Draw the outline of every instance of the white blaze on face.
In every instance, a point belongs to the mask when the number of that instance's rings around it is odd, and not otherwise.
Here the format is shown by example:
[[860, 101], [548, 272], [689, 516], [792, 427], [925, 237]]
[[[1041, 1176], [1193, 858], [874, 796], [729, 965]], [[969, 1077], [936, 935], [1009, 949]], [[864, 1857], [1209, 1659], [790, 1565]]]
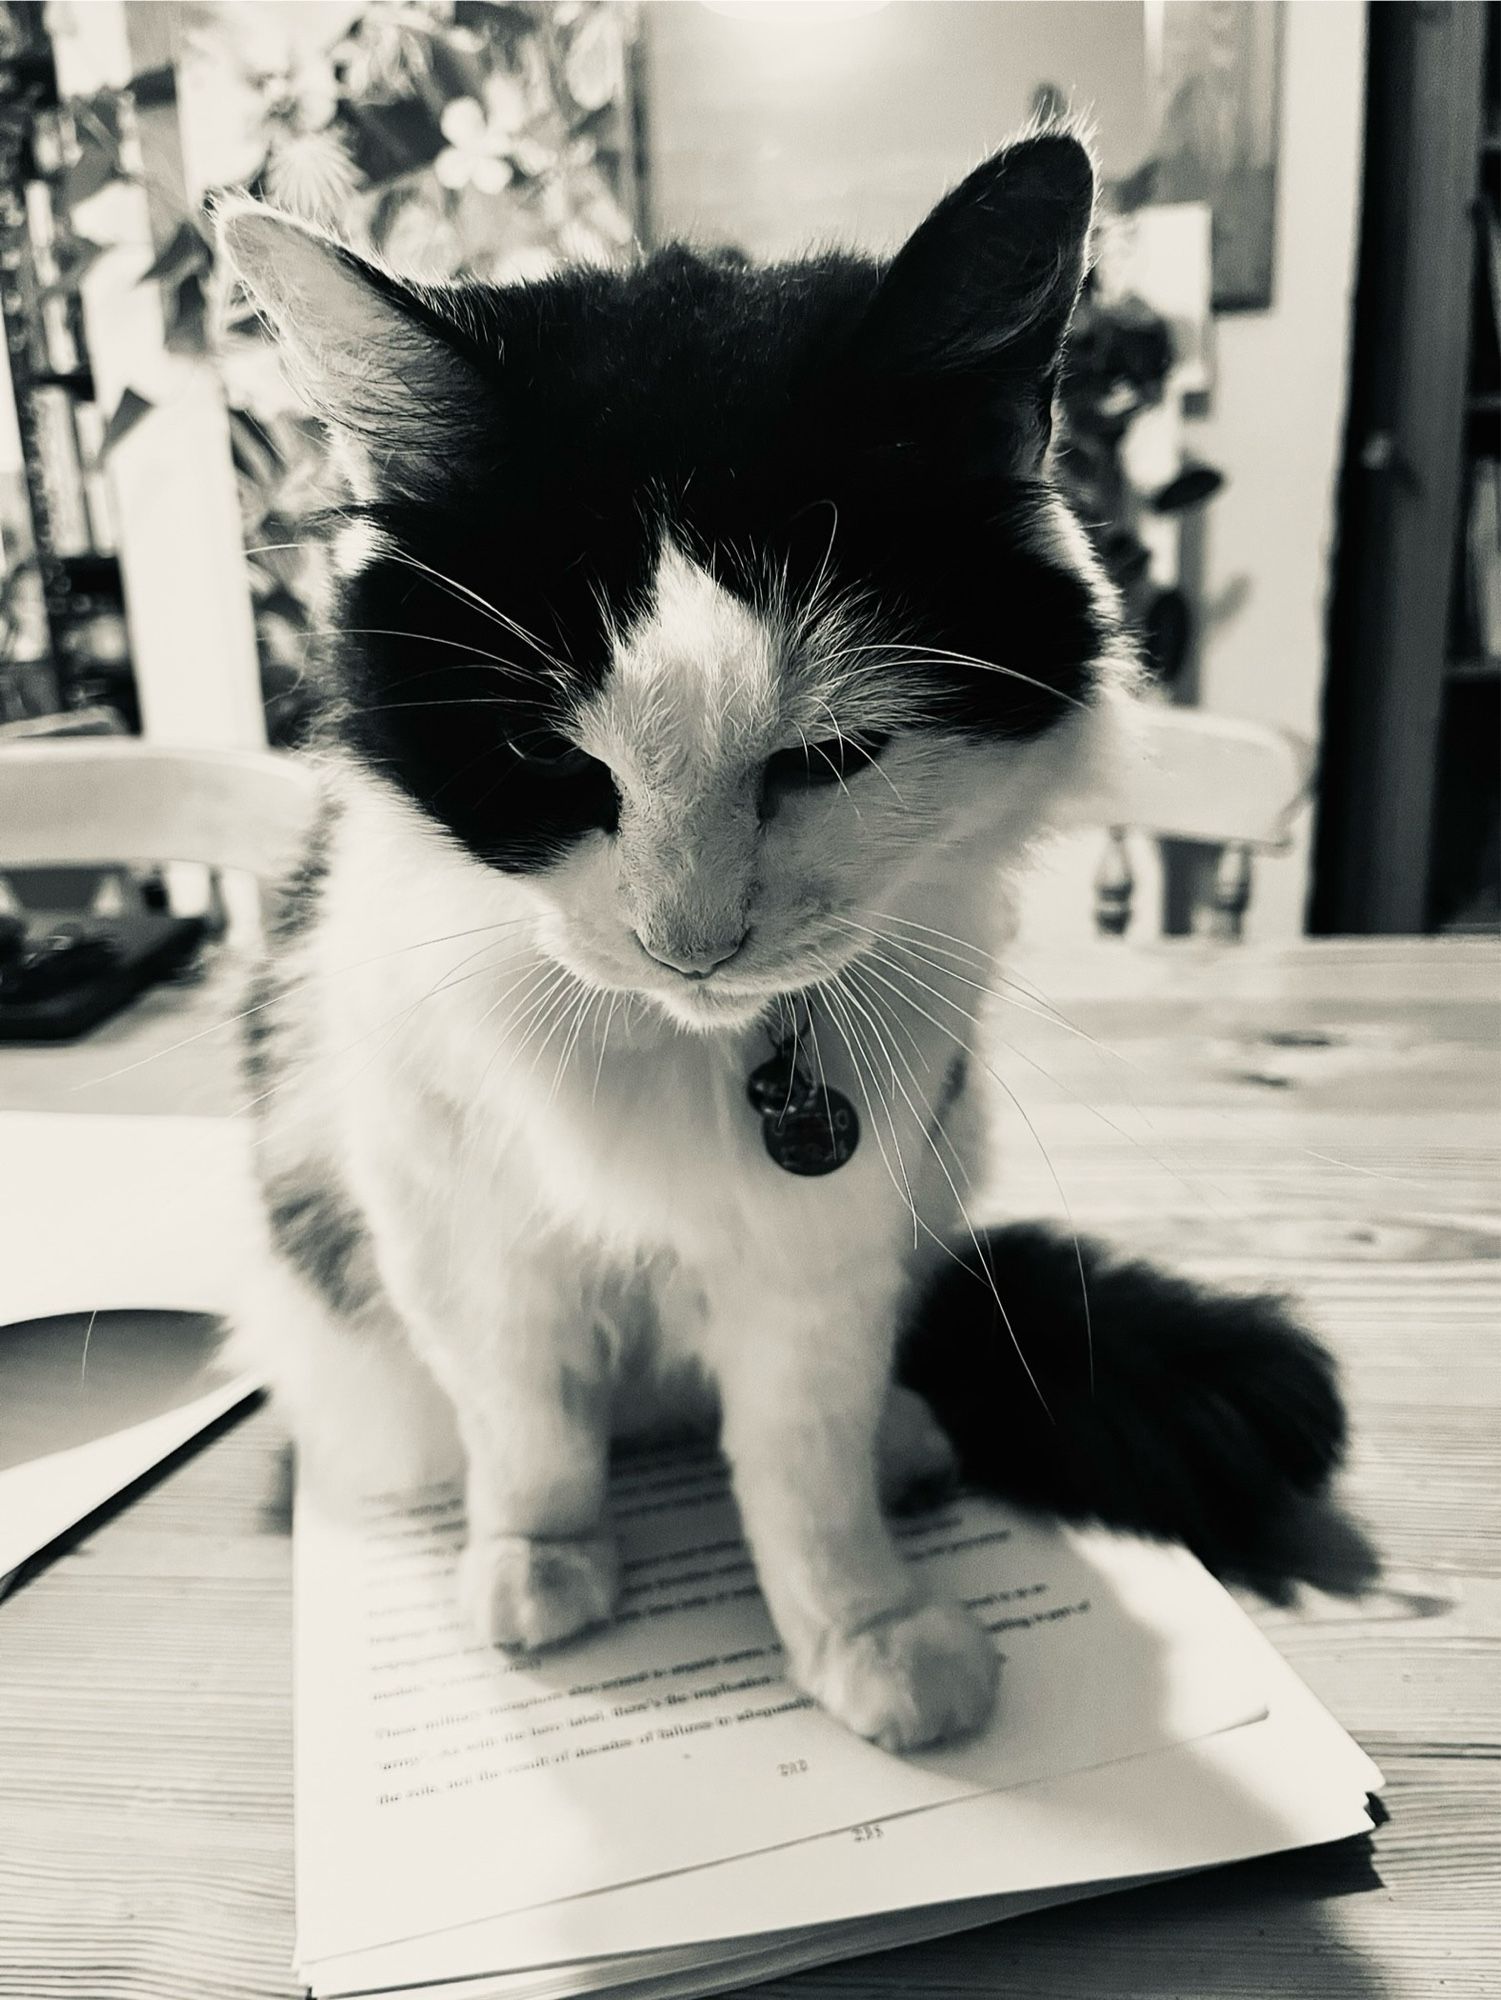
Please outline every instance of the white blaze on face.
[[745, 930], [754, 888], [761, 769], [783, 733], [782, 641], [773, 626], [667, 540], [661, 549], [650, 611], [616, 639], [611, 676], [580, 718], [579, 740], [615, 772], [622, 798], [619, 843], [621, 889], [638, 933], [649, 950], [685, 960], [734, 946]]

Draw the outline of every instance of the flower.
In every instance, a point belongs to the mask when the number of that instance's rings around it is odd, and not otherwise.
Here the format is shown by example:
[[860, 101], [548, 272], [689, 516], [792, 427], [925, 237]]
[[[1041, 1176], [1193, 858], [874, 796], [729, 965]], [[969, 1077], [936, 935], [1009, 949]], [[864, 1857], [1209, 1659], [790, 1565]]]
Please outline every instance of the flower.
[[437, 196], [425, 199], [420, 196], [403, 200], [392, 217], [384, 225], [380, 247], [387, 264], [406, 277], [437, 282], [454, 276], [463, 262], [464, 248], [458, 232], [439, 209]]
[[496, 260], [489, 273], [493, 282], [508, 285], [539, 281], [548, 278], [558, 269], [559, 257], [543, 244], [529, 244], [515, 248]]
[[565, 62], [565, 76], [569, 93], [582, 110], [596, 112], [620, 94], [623, 84], [623, 46], [620, 20], [611, 12], [599, 11], [585, 18], [574, 35]]
[[484, 85], [484, 104], [472, 97], [457, 98], [444, 107], [439, 126], [448, 144], [434, 161], [434, 173], [444, 187], [454, 191], [470, 185], [486, 195], [500, 192], [513, 177], [509, 155], [530, 112], [525, 92], [517, 80], [503, 74], [490, 77]]
[[360, 183], [360, 175], [339, 134], [330, 130], [302, 132], [286, 128], [273, 136], [265, 165], [266, 190], [275, 202], [312, 221], [335, 221]]
[[338, 111], [339, 87], [333, 65], [325, 54], [294, 52], [281, 63], [260, 73], [256, 79], [269, 117], [301, 131], [318, 131], [328, 126]]

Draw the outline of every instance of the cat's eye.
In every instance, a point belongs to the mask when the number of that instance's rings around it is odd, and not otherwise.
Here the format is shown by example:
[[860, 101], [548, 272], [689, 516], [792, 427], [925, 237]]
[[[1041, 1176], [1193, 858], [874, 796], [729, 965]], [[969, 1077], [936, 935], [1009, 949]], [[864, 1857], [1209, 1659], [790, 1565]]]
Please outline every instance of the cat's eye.
[[540, 727], [512, 738], [510, 748], [519, 761], [540, 776], [555, 778], [577, 777], [599, 767], [597, 760], [560, 732]]
[[889, 733], [866, 732], [810, 741], [776, 753], [766, 762], [765, 779], [769, 793], [844, 784], [874, 762], [890, 740]]

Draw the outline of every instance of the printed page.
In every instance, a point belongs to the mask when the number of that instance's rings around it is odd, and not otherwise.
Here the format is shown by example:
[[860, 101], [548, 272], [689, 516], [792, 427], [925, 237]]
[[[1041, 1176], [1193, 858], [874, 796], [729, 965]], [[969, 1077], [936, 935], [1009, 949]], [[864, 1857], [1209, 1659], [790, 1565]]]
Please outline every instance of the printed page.
[[[1381, 1787], [1381, 1774], [1220, 1587], [1199, 1569], [1200, 1601], [1184, 1600], [1196, 1618], [1226, 1618], [1265, 1670], [1270, 1713], [1262, 1720], [1136, 1758], [817, 1838], [810, 1841], [376, 1950], [301, 1967], [319, 1994], [346, 1994], [459, 1980], [504, 1969], [579, 1968], [567, 1990], [583, 1990], [584, 1967], [650, 1957], [654, 1969], [670, 1954], [712, 1950], [760, 1931], [785, 1936], [879, 1930], [876, 1948], [884, 1946], [890, 1913], [919, 1906], [967, 1907], [996, 1893], [1042, 1896], [1226, 1863], [1367, 1831], [1366, 1796]], [[1100, 1536], [1102, 1561], [1131, 1561], [1142, 1545]]]
[[769, 1849], [1204, 1736], [1266, 1713], [1259, 1676], [1224, 1621], [1193, 1618], [1203, 1574], [1178, 1552], [1134, 1547], [1135, 1561], [1107, 1562], [1085, 1541], [991, 1502], [968, 1498], [897, 1528], [904, 1550], [934, 1590], [966, 1599], [992, 1632], [1004, 1664], [998, 1713], [983, 1737], [932, 1753], [898, 1759], [848, 1734], [788, 1684], [717, 1455], [703, 1451], [642, 1456], [621, 1466], [612, 1500], [625, 1565], [621, 1612], [614, 1626], [541, 1656], [508, 1656], [470, 1642], [453, 1604], [452, 1575], [463, 1527], [458, 1494], [441, 1488], [339, 1524], [304, 1499], [297, 1513], [298, 1902], [300, 1956], [305, 1963]]

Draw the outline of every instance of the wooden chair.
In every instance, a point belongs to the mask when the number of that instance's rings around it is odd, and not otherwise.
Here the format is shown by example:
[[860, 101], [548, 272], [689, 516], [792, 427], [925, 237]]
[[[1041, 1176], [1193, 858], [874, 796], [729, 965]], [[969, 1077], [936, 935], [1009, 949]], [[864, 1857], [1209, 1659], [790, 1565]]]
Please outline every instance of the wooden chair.
[[1135, 882], [1126, 836], [1133, 831], [1153, 837], [1163, 846], [1165, 864], [1191, 885], [1183, 904], [1181, 929], [1200, 929], [1225, 940], [1239, 939], [1252, 893], [1254, 855], [1288, 848], [1294, 816], [1308, 794], [1313, 768], [1312, 748], [1290, 733], [1265, 725], [1152, 703], [1141, 707], [1139, 750], [1113, 778], [1110, 792], [1093, 802], [1096, 815], [1109, 829], [1094, 883], [1096, 929], [1103, 935], [1121, 937], [1132, 923]]
[[[131, 738], [17, 740], [0, 745], [0, 869], [187, 861], [269, 879], [292, 857], [314, 801], [312, 771], [295, 758], [272, 752], [162, 748]], [[1291, 818], [1307, 793], [1312, 761], [1308, 747], [1281, 730], [1155, 704], [1141, 712], [1140, 747], [1091, 810], [1109, 830], [1095, 882], [1095, 923], [1102, 934], [1120, 936], [1132, 922], [1134, 879], [1125, 837], [1131, 830], [1196, 848], [1208, 859], [1208, 929], [1224, 938], [1238, 937], [1251, 893], [1254, 854], [1287, 847]]]
[[160, 747], [136, 739], [83, 738], [11, 741], [0, 747], [0, 868], [119, 866], [124, 863], [200, 862], [215, 870], [242, 871], [262, 879], [274, 874], [291, 858], [314, 803], [312, 770], [292, 757], [270, 751], [190, 750]]

